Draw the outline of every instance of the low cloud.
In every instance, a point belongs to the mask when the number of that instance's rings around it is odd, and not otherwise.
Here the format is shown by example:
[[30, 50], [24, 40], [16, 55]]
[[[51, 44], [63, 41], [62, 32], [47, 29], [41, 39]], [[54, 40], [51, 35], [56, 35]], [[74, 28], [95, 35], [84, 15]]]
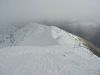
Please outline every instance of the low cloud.
[[0, 22], [9, 22], [26, 21], [24, 20], [28, 21], [33, 20], [50, 19], [73, 19], [73, 18], [77, 19], [92, 20], [98, 20], [98, 18], [100, 18], [99, 14], [100, 12], [100, 1], [98, 0], [0, 0]]

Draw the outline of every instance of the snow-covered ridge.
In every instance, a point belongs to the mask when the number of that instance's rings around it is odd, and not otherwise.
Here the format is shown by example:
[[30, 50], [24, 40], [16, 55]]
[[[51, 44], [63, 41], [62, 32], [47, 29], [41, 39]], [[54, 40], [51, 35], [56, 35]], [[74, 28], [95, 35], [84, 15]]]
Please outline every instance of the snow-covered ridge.
[[[70, 44], [70, 42], [72, 46], [72, 42], [74, 46], [76, 44], [82, 43], [77, 36], [75, 36], [67, 32], [64, 32], [66, 31], [60, 29], [55, 26], [47, 26], [35, 23], [31, 23], [31, 24], [25, 26], [19, 29], [17, 28], [14, 32], [14, 30], [15, 29], [11, 28], [13, 31], [9, 33], [11, 34], [4, 34], [6, 35], [2, 38], [4, 39], [0, 39], [1, 40], [6, 40], [0, 43], [0, 45], [1, 49], [2, 47], [13, 46], [19, 46], [17, 45], [23, 46], [28, 45], [28, 46], [32, 45], [41, 46], [48, 46], [53, 45], [62, 44], [66, 45], [64, 44]], [[73, 40], [73, 43], [72, 41], [70, 40]]]

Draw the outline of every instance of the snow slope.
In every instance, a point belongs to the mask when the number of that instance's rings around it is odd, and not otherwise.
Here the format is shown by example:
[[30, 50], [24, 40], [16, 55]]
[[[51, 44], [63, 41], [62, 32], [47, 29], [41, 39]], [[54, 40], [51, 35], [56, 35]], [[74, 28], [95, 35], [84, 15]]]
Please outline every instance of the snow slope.
[[79, 47], [81, 48], [65, 47], [67, 48], [60, 46], [53, 46], [45, 47], [25, 46], [17, 46], [19, 47], [14, 47], [2, 49], [0, 51], [0, 75], [99, 75], [100, 73], [100, 59], [98, 58], [86, 49]]
[[1, 49], [0, 50], [0, 75], [99, 75], [100, 73], [100, 59], [96, 56], [88, 49], [83, 45], [83, 40], [80, 38], [76, 36], [62, 30], [54, 26], [46, 26], [34, 23], [29, 25], [28, 25], [13, 33], [14, 37], [14, 41], [12, 45], [12, 47], [8, 47]]

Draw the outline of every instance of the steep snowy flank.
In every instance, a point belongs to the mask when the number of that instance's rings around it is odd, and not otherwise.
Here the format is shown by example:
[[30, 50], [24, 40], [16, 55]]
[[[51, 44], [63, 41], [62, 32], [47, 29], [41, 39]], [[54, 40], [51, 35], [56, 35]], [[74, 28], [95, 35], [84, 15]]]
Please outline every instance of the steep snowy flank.
[[[31, 24], [21, 28], [13, 33], [12, 47], [7, 47], [6, 45], [6, 48], [0, 49], [0, 75], [99, 75], [100, 73], [100, 59], [96, 56], [88, 49], [83, 45], [84, 41], [80, 38], [76, 36], [62, 30], [54, 26], [46, 26], [39, 24], [34, 23], [32, 24]], [[10, 43], [5, 42], [8, 44]]]
[[84, 46], [83, 43], [84, 43], [83, 39], [80, 38], [76, 36], [71, 34], [72, 33], [65, 32], [65, 31], [58, 28], [54, 26], [50, 27], [53, 29], [51, 29], [52, 33], [52, 37], [57, 40], [60, 45], [67, 46], [72, 46], [70, 47], [74, 46], [72, 47], [79, 46]]

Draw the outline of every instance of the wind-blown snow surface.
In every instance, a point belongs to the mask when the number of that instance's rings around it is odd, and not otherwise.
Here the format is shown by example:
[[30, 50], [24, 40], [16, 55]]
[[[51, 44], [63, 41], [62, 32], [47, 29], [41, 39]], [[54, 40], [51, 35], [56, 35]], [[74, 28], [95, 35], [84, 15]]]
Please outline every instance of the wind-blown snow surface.
[[83, 45], [83, 41], [78, 37], [64, 31], [54, 26], [49, 27], [38, 24], [30, 24], [13, 33], [14, 35], [14, 40], [15, 40], [12, 45], [12, 47], [8, 47], [1, 49], [0, 50], [0, 75], [100, 75], [100, 59], [91, 52]]

